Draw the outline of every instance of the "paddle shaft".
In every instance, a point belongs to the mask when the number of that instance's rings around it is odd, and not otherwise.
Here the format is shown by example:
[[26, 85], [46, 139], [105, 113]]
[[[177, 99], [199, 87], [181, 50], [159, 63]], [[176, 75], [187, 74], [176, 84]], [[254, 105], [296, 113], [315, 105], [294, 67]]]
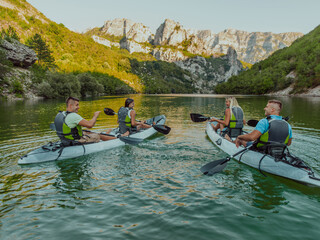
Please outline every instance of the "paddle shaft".
[[[142, 123], [150, 126], [151, 126], [157, 131], [163, 134], [168, 134], [170, 132], [171, 128], [165, 125], [156, 125], [158, 124], [153, 125], [152, 123], [150, 124], [146, 122], [144, 123]], [[104, 108], [104, 111], [106, 115], [117, 115], [117, 113], [115, 113], [115, 111], [109, 108]], [[141, 122], [142, 121], [136, 120], [137, 122]], [[160, 118], [156, 123], [161, 120]]]
[[247, 150], [248, 150], [249, 147], [245, 147], [245, 148], [238, 152], [229, 157], [230, 159], [233, 158], [243, 152]]
[[226, 158], [227, 159], [219, 164], [221, 165], [229, 161], [236, 156], [249, 149], [248, 148], [247, 146], [246, 148], [245, 148], [230, 156]]
[[218, 160], [216, 160], [206, 164], [200, 168], [200, 171], [204, 173], [202, 174], [208, 175], [212, 175], [215, 173], [221, 172], [226, 166], [228, 161], [229, 161], [234, 157], [247, 150], [248, 150], [248, 147], [245, 148], [239, 151], [231, 156], [229, 156], [226, 158]]

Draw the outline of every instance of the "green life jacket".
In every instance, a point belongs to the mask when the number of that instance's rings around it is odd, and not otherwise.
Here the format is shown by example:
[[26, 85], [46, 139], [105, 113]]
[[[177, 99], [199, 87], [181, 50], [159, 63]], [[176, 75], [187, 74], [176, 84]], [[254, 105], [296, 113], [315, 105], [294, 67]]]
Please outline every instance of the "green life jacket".
[[242, 109], [239, 107], [232, 107], [232, 113], [233, 113], [229, 122], [229, 123], [228, 127], [231, 128], [241, 128], [242, 130], [243, 126], [243, 114], [244, 116]]
[[277, 119], [273, 119], [269, 116], [265, 119], [267, 119], [269, 123], [269, 127], [268, 131], [261, 135], [260, 137], [254, 144], [257, 148], [261, 148], [265, 146], [271, 142], [282, 143], [287, 144], [289, 140], [289, 125], [284, 119], [278, 120]]
[[128, 127], [132, 127], [131, 122], [131, 117], [129, 115], [129, 111], [130, 111], [132, 110], [126, 107], [121, 107], [118, 112], [118, 122], [119, 124], [123, 124]]
[[134, 129], [132, 126], [131, 122], [130, 111], [133, 110], [126, 107], [121, 107], [118, 112], [118, 118], [119, 128], [119, 132], [122, 134], [128, 131], [131, 133]]
[[[239, 107], [232, 107], [232, 113], [233, 113], [230, 120], [226, 130], [224, 132], [223, 136], [226, 134], [230, 135], [229, 136], [229, 137], [234, 138], [242, 134], [243, 122], [243, 114], [244, 116], [242, 109]], [[225, 120], [225, 115], [224, 118]]]
[[59, 111], [59, 112], [56, 116], [54, 122], [56, 128], [56, 132], [60, 139], [64, 142], [68, 142], [77, 140], [81, 138], [83, 134], [82, 133], [82, 127], [79, 125], [73, 128], [71, 128], [65, 123], [65, 119], [70, 112], [63, 112]]

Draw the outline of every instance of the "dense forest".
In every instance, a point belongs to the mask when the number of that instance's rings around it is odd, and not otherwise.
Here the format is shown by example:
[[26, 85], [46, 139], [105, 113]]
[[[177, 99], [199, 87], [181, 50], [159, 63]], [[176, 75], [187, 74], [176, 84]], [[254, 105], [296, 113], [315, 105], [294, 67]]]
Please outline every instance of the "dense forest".
[[320, 26], [314, 29], [314, 30], [297, 40], [289, 47], [277, 51], [268, 58], [253, 65], [251, 69], [230, 78], [227, 82], [217, 85], [215, 89], [216, 93], [233, 94], [264, 94], [279, 91], [289, 86], [293, 86], [292, 94], [305, 92], [308, 88], [313, 88], [320, 85]]

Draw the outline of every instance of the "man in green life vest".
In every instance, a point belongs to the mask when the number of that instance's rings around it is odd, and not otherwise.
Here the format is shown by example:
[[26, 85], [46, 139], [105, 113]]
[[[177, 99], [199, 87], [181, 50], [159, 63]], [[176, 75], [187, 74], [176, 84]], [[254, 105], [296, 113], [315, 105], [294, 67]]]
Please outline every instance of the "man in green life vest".
[[101, 140], [105, 141], [117, 138], [116, 137], [103, 135], [97, 133], [82, 131], [82, 127], [91, 128], [95, 125], [97, 119], [101, 111], [95, 112], [93, 118], [89, 121], [83, 118], [78, 114], [79, 106], [79, 99], [72, 97], [68, 97], [66, 101], [66, 107], [67, 105], [66, 111], [60, 112], [56, 115], [54, 123], [56, 128], [57, 134], [60, 138], [63, 144], [68, 145], [72, 145], [76, 143], [83, 143], [81, 144], [87, 143], [98, 142]]
[[290, 146], [292, 141], [292, 129], [289, 123], [283, 119], [280, 113], [282, 109], [282, 105], [281, 101], [277, 100], [269, 100], [265, 108], [264, 109], [266, 118], [260, 120], [253, 131], [249, 134], [239, 135], [235, 141], [236, 146], [239, 147], [240, 145], [247, 146], [247, 142], [256, 141], [252, 144], [259, 150], [271, 142], [276, 143], [281, 143]]

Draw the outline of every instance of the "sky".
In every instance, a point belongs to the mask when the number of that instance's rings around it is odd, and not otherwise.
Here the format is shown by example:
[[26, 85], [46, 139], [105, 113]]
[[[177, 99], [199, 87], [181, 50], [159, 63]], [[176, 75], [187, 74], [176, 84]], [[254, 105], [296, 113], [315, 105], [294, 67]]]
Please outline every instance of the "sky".
[[180, 23], [185, 29], [208, 30], [217, 33], [230, 28], [252, 32], [271, 32], [275, 33], [290, 32], [301, 32], [305, 34], [311, 31], [320, 24], [320, 0], [191, 0], [161, 0], [157, 1], [153, 0], [26, 0], [51, 20], [57, 23], [61, 23], [71, 30], [78, 32], [83, 32], [94, 27], [102, 27], [105, 21], [117, 18], [126, 18], [136, 22], [141, 23], [150, 28], [154, 34], [157, 28], [168, 18]]

